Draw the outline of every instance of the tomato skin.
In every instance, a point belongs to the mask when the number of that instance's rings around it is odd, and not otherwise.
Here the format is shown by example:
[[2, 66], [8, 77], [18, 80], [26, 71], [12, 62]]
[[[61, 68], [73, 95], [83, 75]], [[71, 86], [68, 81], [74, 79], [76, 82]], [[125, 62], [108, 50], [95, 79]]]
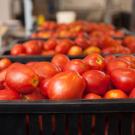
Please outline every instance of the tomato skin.
[[23, 44], [23, 45], [25, 48], [27, 55], [37, 55], [41, 53], [41, 48], [38, 44], [38, 42], [34, 41], [29, 41]]
[[37, 87], [39, 83], [39, 77], [35, 74], [33, 70], [27, 66], [23, 64], [17, 63], [15, 63], [11, 65], [8, 69], [6, 73], [5, 82], [7, 86], [11, 89], [15, 90], [20, 93], [23, 94], [27, 94], [33, 92]]
[[45, 50], [51, 50], [55, 49], [55, 48], [57, 45], [57, 40], [55, 39], [51, 39], [44, 43], [44, 46], [43, 46]]
[[121, 68], [129, 68], [130, 67], [129, 64], [121, 60], [115, 59], [111, 61], [106, 64], [106, 69], [108, 73], [111, 73], [113, 70]]
[[101, 96], [94, 93], [90, 93], [88, 94], [83, 98], [86, 99], [101, 99], [102, 97]]
[[96, 53], [95, 54], [91, 54], [84, 58], [84, 62], [90, 66], [92, 68], [90, 69], [97, 70], [104, 70], [105, 64], [104, 58], [100, 55]]
[[56, 75], [52, 78], [51, 78], [49, 83], [48, 86], [48, 90], [47, 88], [49, 98], [53, 100], [63, 100], [78, 99], [82, 98], [85, 88], [86, 85], [84, 80], [83, 77], [82, 77], [78, 74], [75, 72], [71, 71], [69, 72], [62, 72]]
[[51, 61], [52, 63], [58, 67], [63, 71], [65, 66], [67, 63], [68, 62], [70, 61], [68, 57], [66, 55], [60, 54], [56, 54], [58, 55], [55, 55]]
[[35, 64], [30, 65], [32, 66], [29, 65], [33, 70], [40, 78], [40, 80], [46, 79], [51, 77], [58, 73], [60, 71], [56, 66], [51, 63], [47, 62], [35, 62]]
[[123, 90], [116, 89], [112, 89], [114, 90], [110, 90], [107, 92], [106, 93], [104, 97], [106, 99], [113, 99], [124, 98], [128, 98], [128, 97], [125, 92], [121, 91]]
[[103, 95], [104, 95], [108, 88], [110, 84], [110, 76], [101, 71], [97, 70], [92, 70], [85, 72], [83, 75], [83, 76], [86, 81], [86, 89], [88, 93], [91, 92], [102, 96]]
[[112, 71], [111, 74], [111, 78], [113, 85], [117, 88], [122, 90], [127, 93], [130, 93], [133, 88], [135, 88], [135, 71], [134, 69], [130, 69], [124, 68], [126, 69], [121, 68], [123, 69], [117, 69]]
[[135, 87], [131, 92], [129, 96], [129, 98], [135, 98]]
[[90, 69], [90, 66], [82, 61], [83, 60], [77, 59], [76, 59], [69, 61], [65, 66], [64, 71], [74, 71], [80, 74], [82, 74]]
[[12, 63], [8, 58], [4, 58], [0, 60], [0, 71], [5, 69], [9, 67]]
[[17, 100], [21, 99], [20, 95], [15, 91], [10, 89], [2, 89], [4, 90], [0, 90], [0, 100]]
[[14, 56], [21, 55], [21, 54], [25, 54], [26, 51], [24, 46], [20, 44], [17, 44], [16, 46], [15, 44], [11, 50], [10, 54]]

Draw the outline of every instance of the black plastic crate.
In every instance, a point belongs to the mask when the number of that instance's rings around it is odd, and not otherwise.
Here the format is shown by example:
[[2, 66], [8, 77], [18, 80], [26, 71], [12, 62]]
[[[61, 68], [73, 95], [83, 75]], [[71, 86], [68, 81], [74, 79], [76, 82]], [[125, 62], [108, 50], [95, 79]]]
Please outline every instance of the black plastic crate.
[[[30, 102], [26, 101], [0, 101], [0, 135], [135, 135], [135, 99], [119, 99], [111, 100], [101, 99], [99, 100], [83, 100], [61, 101], [53, 101], [49, 100], [33, 101]], [[35, 58], [37, 57], [29, 57], [25, 58], [17, 57], [9, 57], [12, 61], [25, 63], [29, 61], [41, 61], [46, 60], [41, 57]]]

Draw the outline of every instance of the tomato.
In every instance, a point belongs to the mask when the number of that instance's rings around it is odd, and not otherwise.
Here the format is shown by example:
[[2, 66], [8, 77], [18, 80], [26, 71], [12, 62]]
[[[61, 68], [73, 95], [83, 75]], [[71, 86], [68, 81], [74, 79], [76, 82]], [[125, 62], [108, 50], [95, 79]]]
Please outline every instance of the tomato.
[[77, 46], [73, 46], [69, 49], [68, 54], [68, 55], [73, 56], [77, 56], [82, 55], [83, 52], [81, 47]]
[[51, 50], [47, 51], [43, 51], [42, 54], [44, 56], [51, 56], [55, 55], [55, 51], [54, 50]]
[[25, 48], [27, 54], [30, 55], [37, 55], [41, 53], [41, 49], [39, 45], [38, 46], [38, 42], [34, 41], [29, 41], [23, 44], [23, 45]]
[[112, 55], [107, 55], [109, 56], [105, 56], [104, 60], [105, 58], [105, 63], [107, 64], [111, 61], [116, 59], [116, 56]]
[[74, 71], [80, 74], [84, 73], [85, 72], [90, 69], [90, 66], [85, 63], [83, 63], [85, 62], [79, 59], [75, 59], [70, 61], [65, 65], [65, 67], [64, 71]]
[[114, 60], [113, 60], [107, 63], [106, 68], [107, 72], [110, 73], [114, 70], [120, 68], [129, 68], [130, 67], [129, 64], [121, 60], [116, 59]]
[[85, 79], [87, 84], [86, 85], [86, 89], [89, 94], [91, 92], [102, 96], [107, 90], [110, 84], [110, 79], [109, 75], [108, 75], [101, 71], [95, 70], [91, 70], [86, 72], [83, 74], [84, 79]]
[[130, 69], [124, 68], [126, 69], [121, 68], [123, 69], [117, 69], [112, 71], [111, 74], [111, 79], [115, 87], [122, 90], [127, 93], [130, 93], [133, 88], [135, 88], [135, 71], [134, 69]]
[[2, 89], [4, 90], [0, 90], [0, 100], [19, 100], [21, 97], [20, 96], [16, 91], [8, 89]]
[[10, 53], [12, 54], [10, 55], [18, 56], [16, 55], [20, 55], [24, 53], [24, 55], [26, 51], [24, 46], [20, 44], [16, 44], [18, 45], [14, 45], [13, 48], [12, 48]]
[[18, 92], [23, 94], [27, 94], [33, 92], [37, 87], [39, 83], [39, 77], [35, 74], [33, 70], [27, 66], [23, 64], [17, 63], [12, 64], [9, 68], [8, 68], [5, 79], [6, 85], [10, 88], [17, 91]]
[[82, 98], [84, 90], [85, 90], [85, 82], [83, 78], [78, 74], [75, 72], [71, 71], [69, 72], [62, 72], [56, 75], [52, 78], [51, 78], [49, 83], [48, 86], [48, 90], [47, 88], [49, 98], [53, 100], [65, 100], [74, 99], [78, 99]]
[[84, 62], [90, 66], [92, 68], [90, 69], [97, 70], [103, 70], [105, 66], [105, 62], [104, 58], [100, 55], [95, 53], [96, 54], [91, 54], [84, 58]]
[[129, 97], [125, 94], [127, 93], [125, 93], [121, 90], [117, 89], [112, 89], [114, 90], [110, 90], [107, 92], [106, 93], [104, 97], [104, 98], [109, 99], [114, 99], [123, 98], [127, 98]]
[[5, 69], [0, 72], [0, 89], [4, 89], [5, 88], [4, 84], [7, 71], [8, 68]]
[[41, 94], [38, 89], [33, 92], [29, 94], [24, 95], [23, 99], [24, 97], [24, 99], [29, 101], [42, 100], [46, 98], [42, 95]]
[[49, 79], [45, 79], [40, 82], [40, 84], [39, 89], [43, 96], [44, 95], [46, 97], [48, 97], [48, 93], [47, 90], [50, 79], [49, 77]]
[[7, 68], [8, 67], [13, 63], [7, 58], [4, 58], [0, 60], [0, 71]]
[[101, 99], [102, 97], [101, 96], [94, 93], [90, 93], [88, 94], [83, 98], [86, 99]]
[[58, 53], [67, 54], [69, 50], [73, 43], [72, 42], [72, 41], [65, 39], [61, 40], [60, 41], [59, 39], [58, 44], [55, 49], [56, 53]]
[[64, 70], [64, 66], [70, 61], [68, 57], [66, 55], [60, 54], [55, 55], [52, 59], [51, 62], [58, 67], [63, 71]]
[[32, 66], [29, 65], [33, 70], [40, 78], [42, 81], [42, 79], [46, 79], [51, 77], [58, 73], [60, 71], [59, 68], [57, 68], [54, 64], [47, 62], [35, 62], [35, 64], [30, 65]]
[[135, 98], [135, 87], [131, 92], [129, 96], [129, 98]]
[[44, 49], [47, 50], [51, 50], [55, 49], [55, 48], [57, 45], [57, 40], [55, 39], [52, 39], [48, 40], [48, 41], [44, 43]]
[[93, 53], [97, 53], [100, 54], [101, 52], [100, 48], [99, 48], [95, 46], [93, 46], [86, 48], [84, 51], [84, 55], [89, 55]]

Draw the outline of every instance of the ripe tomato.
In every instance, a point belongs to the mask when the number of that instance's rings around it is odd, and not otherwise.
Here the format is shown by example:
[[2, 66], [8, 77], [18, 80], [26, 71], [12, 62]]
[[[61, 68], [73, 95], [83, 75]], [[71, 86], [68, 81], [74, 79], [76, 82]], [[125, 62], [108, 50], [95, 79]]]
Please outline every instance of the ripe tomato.
[[83, 98], [86, 99], [101, 99], [102, 97], [101, 96], [94, 93], [90, 93], [88, 94]]
[[58, 55], [55, 55], [51, 61], [52, 63], [58, 67], [63, 71], [64, 69], [64, 67], [67, 63], [68, 62], [70, 61], [68, 57], [66, 55], [60, 54], [56, 54]]
[[75, 72], [71, 71], [69, 72], [62, 72], [56, 75], [52, 78], [50, 80], [48, 86], [48, 95], [50, 99], [57, 100], [65, 100], [74, 99], [78, 99], [82, 98], [84, 90], [85, 90], [85, 82], [83, 78], [78, 74]]
[[29, 65], [33, 70], [40, 78], [42, 81], [42, 79], [46, 79], [51, 77], [58, 73], [60, 71], [56, 66], [51, 63], [47, 62], [35, 62], [35, 64], [30, 65], [32, 66]]
[[8, 67], [13, 63], [7, 58], [4, 58], [0, 60], [0, 71], [7, 68]]
[[72, 41], [65, 39], [64, 40], [60, 40], [59, 39], [58, 44], [55, 49], [56, 53], [58, 53], [67, 54], [69, 50], [73, 43], [72, 42]]
[[45, 50], [53, 50], [57, 45], [57, 40], [55, 39], [51, 39], [44, 43], [44, 46], [43, 46]]
[[96, 54], [91, 54], [84, 58], [84, 62], [90, 66], [92, 68], [90, 69], [97, 70], [103, 70], [105, 66], [105, 62], [103, 57], [101, 55], [94, 53]]
[[85, 62], [79, 59], [75, 59], [70, 61], [65, 65], [65, 67], [64, 71], [74, 71], [80, 74], [81, 74], [89, 70], [90, 68], [90, 66], [85, 63], [83, 63]]
[[18, 55], [25, 54], [26, 51], [24, 46], [20, 44], [16, 44], [18, 45], [14, 45], [13, 48], [12, 47], [10, 54], [11, 52], [11, 55], [17, 56]]
[[20, 93], [25, 94], [33, 92], [37, 87], [39, 83], [39, 77], [34, 73], [32, 69], [27, 66], [23, 64], [17, 63], [12, 64], [9, 68], [8, 68], [5, 79], [6, 85], [10, 88], [19, 92]]
[[73, 46], [69, 49], [68, 54], [68, 55], [73, 56], [77, 56], [82, 55], [83, 52], [81, 47], [77, 46]]
[[100, 54], [101, 52], [101, 51], [98, 47], [94, 46], [91, 46], [87, 48], [84, 50], [84, 55], [89, 55], [95, 53], [96, 53]]
[[107, 92], [106, 93], [104, 97], [104, 98], [109, 99], [114, 99], [123, 98], [127, 98], [129, 97], [125, 94], [127, 93], [125, 93], [121, 90], [117, 89], [112, 89], [114, 90], [110, 90]]
[[47, 91], [49, 82], [51, 78], [47, 79], [45, 79], [40, 82], [39, 89], [42, 95], [45, 95], [43, 96], [48, 97], [48, 92]]
[[129, 98], [135, 98], [135, 87], [131, 92], [129, 96]]
[[135, 71], [134, 69], [130, 69], [124, 68], [126, 69], [117, 69], [112, 71], [111, 74], [111, 79], [115, 87], [122, 90], [127, 93], [130, 93], [133, 88], [135, 88]]
[[0, 100], [19, 100], [21, 97], [20, 96], [16, 91], [8, 89], [2, 89], [4, 90], [0, 90]]
[[110, 79], [109, 75], [108, 75], [101, 71], [95, 70], [91, 70], [86, 72], [83, 74], [83, 76], [86, 81], [86, 89], [88, 93], [91, 92], [102, 96], [107, 90], [110, 84]]
[[129, 64], [121, 60], [115, 59], [111, 61], [106, 64], [106, 69], [108, 73], [111, 73], [113, 70], [121, 68], [129, 68], [130, 67]]
[[41, 53], [41, 48], [38, 44], [38, 42], [34, 41], [29, 41], [23, 44], [23, 45], [25, 48], [27, 54], [30, 55], [37, 55]]

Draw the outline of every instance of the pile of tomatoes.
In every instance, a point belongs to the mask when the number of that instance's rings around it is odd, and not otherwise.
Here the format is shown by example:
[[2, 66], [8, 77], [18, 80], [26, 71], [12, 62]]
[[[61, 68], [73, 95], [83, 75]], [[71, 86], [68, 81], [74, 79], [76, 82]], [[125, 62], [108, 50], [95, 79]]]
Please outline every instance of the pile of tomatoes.
[[47, 41], [35, 40], [28, 41], [21, 44], [15, 44], [11, 50], [11, 55], [17, 56], [20, 55], [42, 55], [47, 56], [59, 54], [64, 54], [74, 56], [84, 55], [88, 55], [92, 53], [107, 54], [128, 54], [135, 53], [135, 37], [133, 36], [125, 36], [124, 33], [118, 30], [111, 25], [100, 23], [92, 23], [80, 21], [69, 24], [57, 24], [53, 22], [45, 22], [41, 28], [40, 29], [41, 31], [33, 33], [31, 38], [43, 38], [48, 39]]
[[25, 64], [17, 63], [12, 63], [9, 59], [5, 58], [1, 59], [0, 62], [0, 100], [15, 100], [19, 99], [26, 100], [40, 100], [44, 99], [57, 100], [64, 100], [87, 99], [99, 99], [103, 98], [107, 99], [128, 98], [135, 98], [135, 56], [127, 55], [119, 57], [111, 56], [107, 56], [104, 58], [100, 55], [96, 53], [87, 56], [83, 59], [74, 59], [70, 60], [66, 55], [60, 54], [56, 55], [52, 58], [51, 62], [41, 61], [43, 62], [29, 62]]

